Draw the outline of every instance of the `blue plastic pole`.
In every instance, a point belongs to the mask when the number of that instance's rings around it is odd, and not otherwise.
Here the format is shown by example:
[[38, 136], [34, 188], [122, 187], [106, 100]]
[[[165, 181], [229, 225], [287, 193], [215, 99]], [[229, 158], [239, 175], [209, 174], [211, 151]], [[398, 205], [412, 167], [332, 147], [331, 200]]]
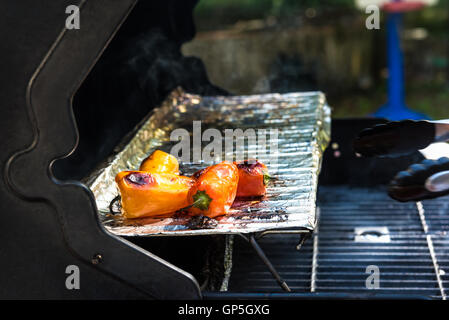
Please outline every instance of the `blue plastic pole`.
[[402, 111], [402, 107], [404, 107], [404, 85], [402, 53], [400, 47], [400, 41], [398, 31], [398, 27], [401, 25], [402, 15], [398, 13], [394, 13], [389, 16], [387, 23], [387, 27], [388, 33], [387, 32], [388, 60], [388, 70], [389, 74], [388, 85], [388, 95], [389, 103], [393, 112], [397, 113]]
[[391, 120], [396, 120], [411, 119], [415, 120], [422, 119], [430, 119], [426, 115], [412, 111], [406, 105], [404, 101], [404, 82], [403, 67], [402, 54], [400, 46], [400, 39], [398, 31], [401, 25], [402, 13], [389, 13], [387, 20], [387, 48], [388, 70], [388, 100], [386, 104], [380, 108], [373, 116], [384, 118]]

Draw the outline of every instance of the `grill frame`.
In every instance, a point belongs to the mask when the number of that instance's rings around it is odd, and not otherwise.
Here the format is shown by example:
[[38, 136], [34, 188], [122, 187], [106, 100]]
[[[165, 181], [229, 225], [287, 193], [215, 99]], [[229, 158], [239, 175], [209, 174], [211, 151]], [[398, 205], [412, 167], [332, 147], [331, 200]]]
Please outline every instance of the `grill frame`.
[[[63, 19], [59, 19], [65, 6], [73, 2], [47, 4], [45, 11], [36, 3], [29, 2], [25, 11], [18, 2], [8, 3], [11, 13], [34, 14], [31, 19], [18, 19], [13, 14], [5, 16], [5, 21], [16, 33], [4, 37], [5, 50], [1, 60], [7, 65], [20, 68], [6, 68], [3, 77], [5, 85], [5, 95], [1, 97], [3, 104], [15, 107], [5, 109], [3, 118], [7, 120], [7, 125], [1, 127], [0, 137], [12, 137], [5, 145], [0, 157], [5, 176], [0, 185], [4, 209], [2, 218], [9, 223], [2, 233], [3, 244], [2, 253], [6, 259], [2, 261], [2, 285], [0, 296], [7, 298], [124, 298], [169, 298], [180, 297], [201, 298], [198, 285], [188, 274], [130, 243], [105, 232], [97, 222], [94, 201], [88, 190], [78, 182], [58, 182], [51, 173], [51, 164], [54, 159], [67, 155], [76, 144], [76, 134], [70, 102], [76, 88], [95, 61], [134, 1], [124, 1], [107, 4], [109, 17], [107, 24], [103, 24], [105, 3], [96, 0], [96, 9], [88, 8], [93, 1], [84, 0], [79, 2], [88, 13], [83, 20], [83, 28], [73, 34], [63, 34], [57, 39], [53, 35], [63, 29]], [[257, 297], [274, 299], [279, 298], [396, 298], [404, 295], [334, 293], [264, 293], [204, 293], [204, 298]], [[66, 266], [73, 263], [78, 264], [88, 286], [83, 286], [80, 291], [68, 291], [63, 285], [66, 275], [63, 271]], [[425, 220], [429, 228], [430, 236], [436, 257], [445, 256], [445, 236], [434, 226], [433, 215], [427, 212]], [[92, 264], [92, 258], [99, 247], [104, 260], [97, 264]], [[89, 29], [89, 18], [102, 26]], [[438, 259], [437, 263], [447, 269], [447, 260]], [[304, 249], [313, 244], [309, 240], [299, 252], [308, 253]], [[423, 202], [425, 208], [433, 206], [434, 202]], [[335, 178], [343, 181], [340, 170]], [[447, 283], [447, 275], [442, 275], [442, 282]], [[297, 238], [293, 239], [291, 249], [297, 242]], [[408, 295], [409, 299], [423, 296]], [[18, 248], [25, 250], [18, 255]], [[284, 243], [289, 236], [283, 235]], [[82, 36], [85, 32], [90, 34], [86, 37]], [[73, 52], [80, 52], [75, 58]], [[107, 32], [101, 36], [97, 32]], [[16, 125], [26, 123], [31, 126]], [[381, 179], [389, 179], [385, 174]], [[39, 272], [39, 277], [31, 276]], [[35, 263], [44, 260], [48, 263]]]
[[[3, 119], [8, 120], [0, 129], [0, 137], [6, 138], [0, 158], [4, 176], [0, 183], [0, 194], [3, 206], [2, 217], [7, 224], [2, 231], [2, 271], [0, 297], [27, 299], [126, 299], [201, 299], [201, 292], [195, 277], [128, 241], [110, 234], [99, 223], [94, 199], [90, 190], [78, 181], [60, 181], [53, 176], [52, 166], [55, 160], [65, 157], [73, 151], [78, 141], [78, 134], [73, 115], [72, 102], [75, 92], [136, 3], [136, 0], [128, 0], [112, 3], [105, 1], [80, 0], [76, 2], [84, 19], [82, 28], [72, 31], [65, 28], [65, 8], [75, 3], [64, 0], [50, 3], [44, 8], [37, 2], [8, 2], [3, 21], [9, 28], [2, 28], [5, 49], [0, 60], [7, 72], [0, 75], [5, 85], [5, 95], [0, 96], [0, 103], [10, 108], [4, 108]], [[78, 290], [68, 290], [65, 283], [68, 274], [64, 272], [69, 265], [76, 265], [86, 284]]]

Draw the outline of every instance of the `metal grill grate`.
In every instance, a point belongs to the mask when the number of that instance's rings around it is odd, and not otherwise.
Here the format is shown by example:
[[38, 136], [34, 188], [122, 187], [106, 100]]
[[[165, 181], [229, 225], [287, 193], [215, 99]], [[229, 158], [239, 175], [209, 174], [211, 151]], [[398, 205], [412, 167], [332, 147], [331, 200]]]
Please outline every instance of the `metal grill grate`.
[[[449, 196], [420, 203], [401, 203], [391, 200], [383, 189], [339, 187], [321, 187], [318, 196], [320, 215], [318, 229], [311, 240], [307, 241], [299, 252], [294, 249], [298, 241], [297, 236], [287, 235], [270, 236], [260, 240], [260, 244], [281, 275], [293, 290], [299, 292], [314, 292], [364, 294], [417, 295], [441, 299], [445, 299], [449, 285]], [[248, 292], [277, 292], [281, 291], [265, 267], [251, 251], [247, 244], [237, 241], [234, 256], [234, 267], [229, 287], [229, 291]], [[368, 265], [376, 265], [380, 272], [380, 289], [367, 289], [365, 282], [370, 273], [366, 273]]]

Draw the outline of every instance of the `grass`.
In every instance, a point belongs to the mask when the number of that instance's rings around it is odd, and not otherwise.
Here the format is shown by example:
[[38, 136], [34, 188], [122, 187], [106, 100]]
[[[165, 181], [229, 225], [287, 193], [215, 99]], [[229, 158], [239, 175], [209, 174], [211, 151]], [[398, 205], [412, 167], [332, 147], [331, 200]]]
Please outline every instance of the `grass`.
[[[445, 84], [429, 84], [425, 85], [413, 85], [407, 86], [405, 100], [407, 105], [413, 110], [424, 113], [433, 119], [445, 119], [449, 118], [449, 86]], [[328, 99], [330, 104], [333, 108], [333, 117], [337, 118], [358, 117], [368, 116], [375, 111], [386, 102], [387, 98], [385, 88], [380, 87], [376, 89], [365, 93], [356, 92], [340, 97], [329, 97]]]

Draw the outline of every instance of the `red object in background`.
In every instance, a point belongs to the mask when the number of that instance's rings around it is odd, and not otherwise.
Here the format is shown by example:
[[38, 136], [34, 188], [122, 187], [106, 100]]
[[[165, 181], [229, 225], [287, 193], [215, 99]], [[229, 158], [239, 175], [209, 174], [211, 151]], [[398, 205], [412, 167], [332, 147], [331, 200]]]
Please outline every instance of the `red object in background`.
[[410, 11], [418, 10], [426, 6], [425, 2], [419, 1], [391, 1], [393, 2], [389, 2], [382, 5], [381, 9], [391, 13], [398, 13]]

